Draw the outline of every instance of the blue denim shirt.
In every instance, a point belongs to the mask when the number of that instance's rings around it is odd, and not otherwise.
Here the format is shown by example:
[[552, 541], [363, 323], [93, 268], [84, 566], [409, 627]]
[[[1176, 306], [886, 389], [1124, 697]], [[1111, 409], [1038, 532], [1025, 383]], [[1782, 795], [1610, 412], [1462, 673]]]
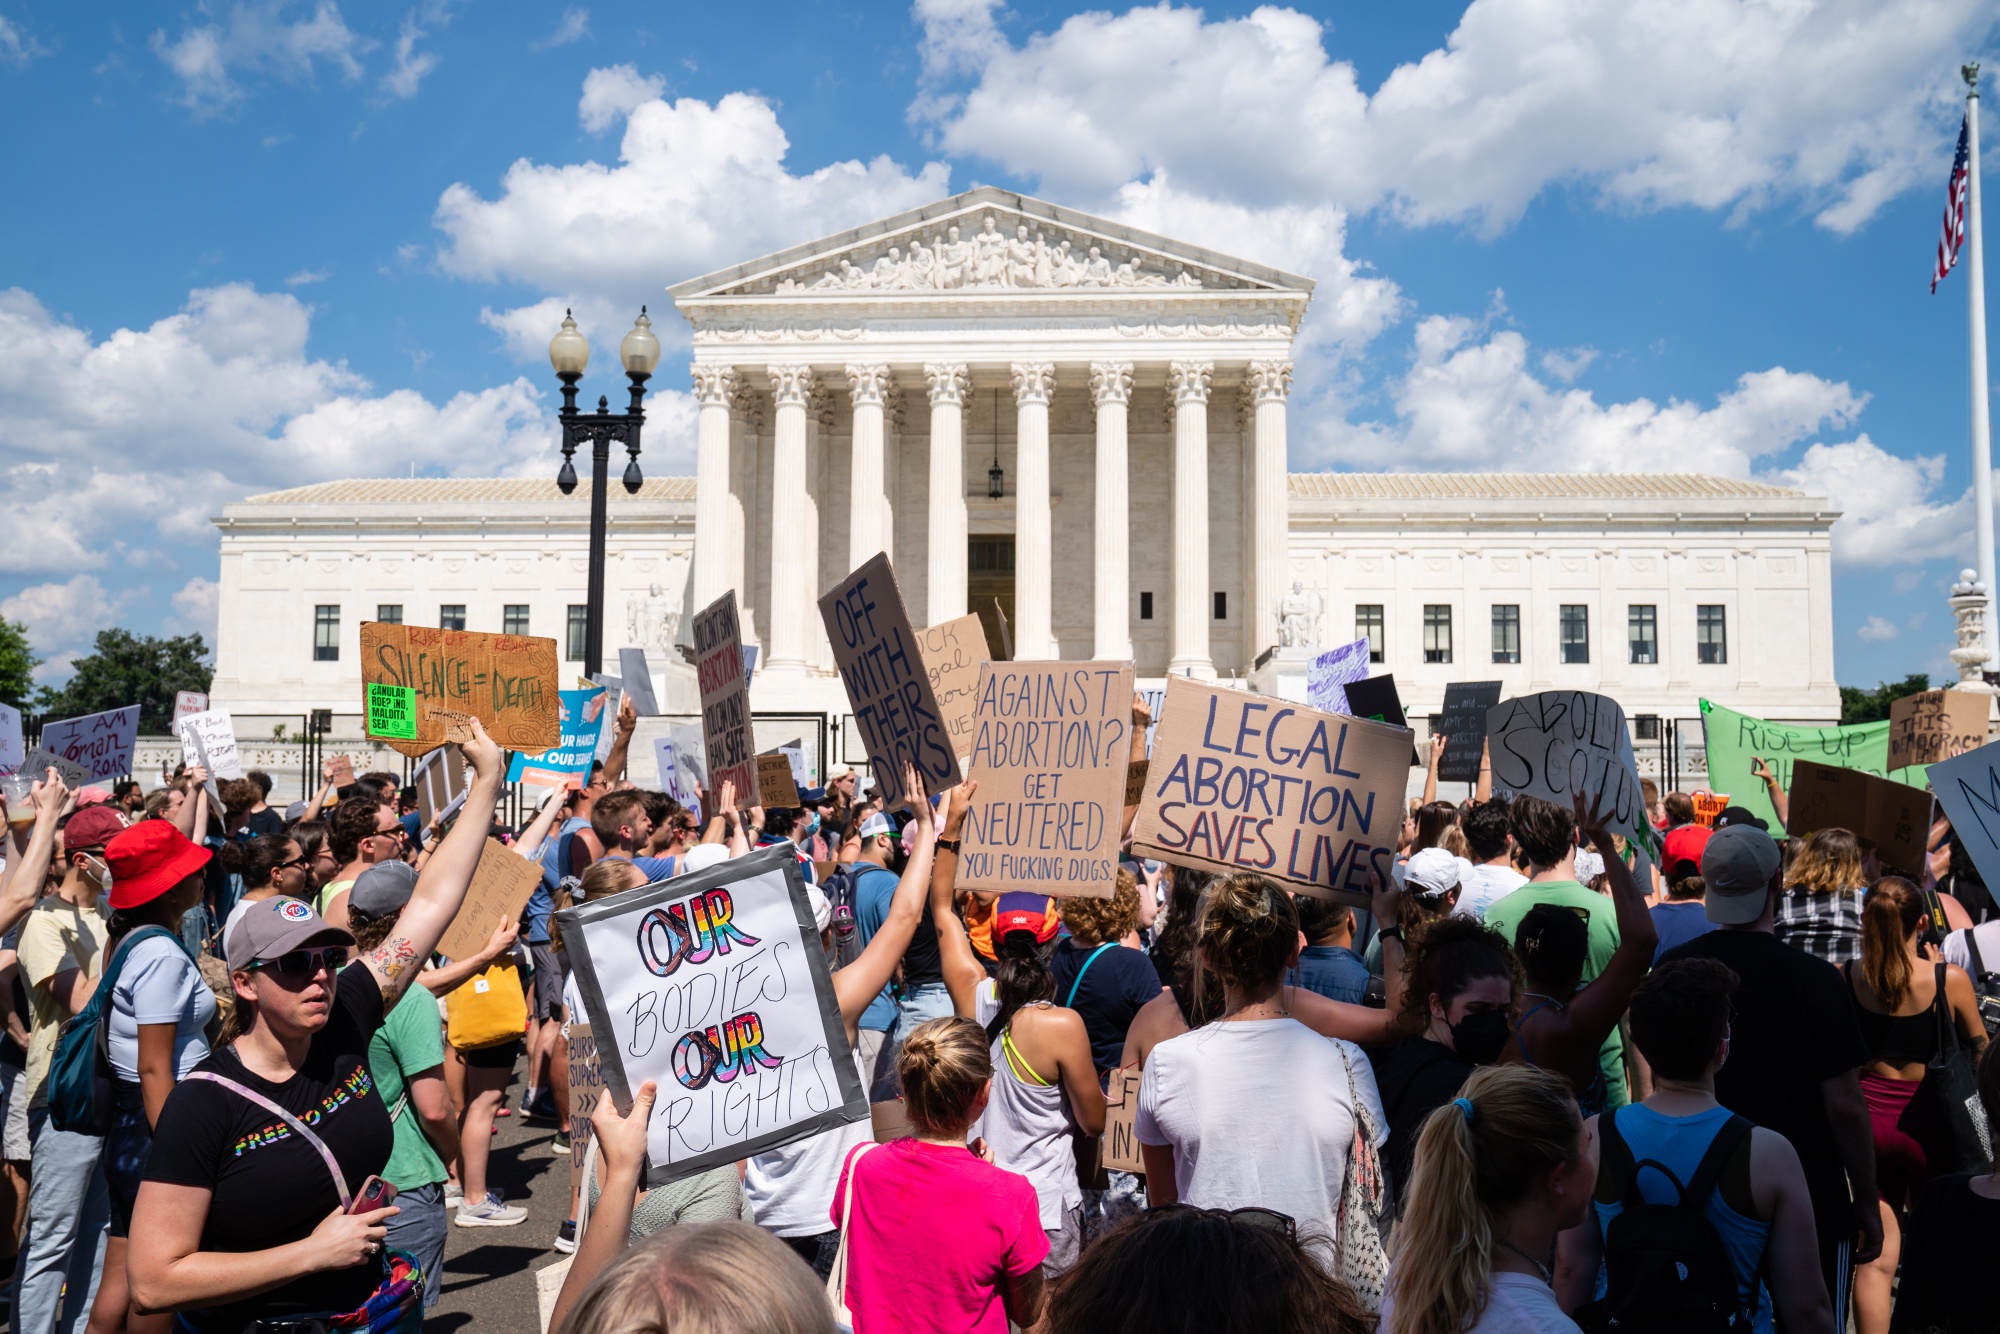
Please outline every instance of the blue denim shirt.
[[1309, 946], [1302, 950], [1299, 965], [1294, 975], [1294, 984], [1333, 1000], [1356, 1004], [1363, 1003], [1370, 980], [1369, 967], [1351, 948], [1337, 946]]

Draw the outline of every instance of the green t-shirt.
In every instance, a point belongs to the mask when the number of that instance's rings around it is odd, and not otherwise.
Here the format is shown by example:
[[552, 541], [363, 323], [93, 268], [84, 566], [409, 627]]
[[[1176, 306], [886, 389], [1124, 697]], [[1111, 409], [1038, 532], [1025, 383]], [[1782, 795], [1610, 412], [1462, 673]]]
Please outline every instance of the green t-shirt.
[[[1608, 896], [1596, 892], [1575, 881], [1554, 881], [1526, 884], [1492, 904], [1485, 913], [1484, 924], [1501, 932], [1511, 947], [1521, 922], [1534, 907], [1545, 903], [1582, 911], [1587, 916], [1588, 936], [1587, 955], [1581, 982], [1587, 984], [1595, 979], [1608, 964], [1619, 943], [1615, 907]], [[1617, 1107], [1629, 1102], [1624, 1070], [1622, 1032], [1614, 1025], [1600, 1050], [1600, 1065], [1606, 1077], [1610, 1106]]]
[[416, 985], [393, 1009], [370, 1041], [368, 1061], [379, 1095], [394, 1117], [392, 1151], [382, 1176], [401, 1191], [447, 1180], [447, 1170], [423, 1131], [421, 1118], [407, 1096], [406, 1078], [442, 1066], [444, 1058], [442, 1026], [436, 1002], [429, 990]]

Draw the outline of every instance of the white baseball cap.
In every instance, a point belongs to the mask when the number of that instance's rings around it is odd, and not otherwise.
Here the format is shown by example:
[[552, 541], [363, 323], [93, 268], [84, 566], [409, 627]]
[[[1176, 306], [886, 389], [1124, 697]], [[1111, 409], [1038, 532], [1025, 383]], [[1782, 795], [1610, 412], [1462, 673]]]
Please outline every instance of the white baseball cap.
[[1431, 847], [1419, 851], [1410, 857], [1404, 867], [1405, 886], [1422, 899], [1441, 896], [1458, 887], [1460, 880], [1460, 859], [1442, 847]]

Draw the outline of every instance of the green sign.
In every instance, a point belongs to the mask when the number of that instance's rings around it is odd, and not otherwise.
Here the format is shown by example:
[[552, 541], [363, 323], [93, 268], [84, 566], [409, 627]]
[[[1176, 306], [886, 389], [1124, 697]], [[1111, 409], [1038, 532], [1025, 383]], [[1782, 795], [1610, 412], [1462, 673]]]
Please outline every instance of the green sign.
[[1731, 804], [1745, 807], [1778, 829], [1779, 823], [1763, 782], [1756, 774], [1755, 760], [1761, 757], [1770, 768], [1782, 790], [1791, 792], [1793, 762], [1802, 759], [1881, 776], [1922, 789], [1926, 786], [1926, 766], [1910, 766], [1893, 771], [1888, 768], [1889, 721], [1817, 727], [1772, 722], [1739, 713], [1703, 699], [1699, 701], [1705, 729], [1709, 789], [1730, 795]]
[[414, 688], [374, 683], [369, 683], [366, 693], [367, 731], [369, 735], [388, 739], [415, 740], [418, 734], [416, 707], [417, 692]]

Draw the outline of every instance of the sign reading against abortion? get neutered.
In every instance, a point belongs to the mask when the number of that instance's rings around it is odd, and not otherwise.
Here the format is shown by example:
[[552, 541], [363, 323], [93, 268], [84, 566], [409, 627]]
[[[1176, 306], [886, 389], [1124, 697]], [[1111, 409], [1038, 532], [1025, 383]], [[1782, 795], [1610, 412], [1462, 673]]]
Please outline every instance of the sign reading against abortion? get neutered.
[[1252, 871], [1323, 898], [1362, 907], [1369, 901], [1371, 874], [1389, 880], [1401, 825], [1412, 733], [1407, 728], [1305, 708], [1284, 701], [1172, 676], [1134, 829], [1134, 848], [1171, 862], [1228, 872]]
[[1025, 890], [1052, 895], [1111, 897], [1114, 891], [1132, 732], [1133, 663], [1107, 662], [988, 662], [980, 671], [967, 777], [980, 785], [963, 829], [957, 884], [968, 890]]
[[888, 810], [902, 803], [903, 765], [912, 764], [932, 795], [961, 781], [961, 768], [887, 556], [878, 552], [820, 598], [819, 605], [848, 698], [867, 751], [871, 773]]

